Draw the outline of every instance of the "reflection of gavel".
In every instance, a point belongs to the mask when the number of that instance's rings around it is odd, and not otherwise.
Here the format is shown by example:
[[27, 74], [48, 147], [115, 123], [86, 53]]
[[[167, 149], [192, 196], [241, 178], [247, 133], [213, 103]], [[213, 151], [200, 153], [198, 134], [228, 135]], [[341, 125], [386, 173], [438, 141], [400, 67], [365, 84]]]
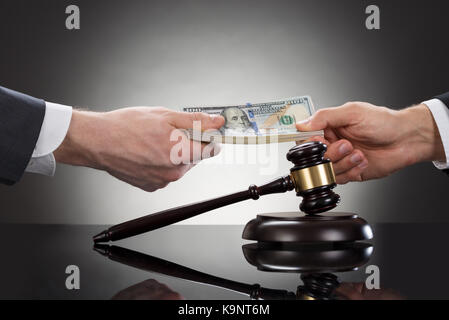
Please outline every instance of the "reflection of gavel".
[[286, 290], [282, 290], [263, 288], [257, 284], [252, 285], [222, 278], [211, 275], [195, 270], [158, 258], [117, 246], [112, 246], [101, 244], [95, 244], [94, 250], [114, 261], [136, 268], [143, 270], [190, 281], [215, 286], [248, 295], [252, 299], [295, 299], [296, 295]]
[[301, 278], [303, 285], [298, 286], [296, 293], [285, 290], [265, 288], [257, 284], [249, 284], [223, 278], [202, 272], [165, 260], [139, 252], [120, 247], [103, 244], [94, 244], [94, 250], [114, 261], [139, 269], [177, 278], [218, 287], [230, 290], [247, 295], [252, 299], [278, 299], [287, 300], [298, 299], [302, 300], [323, 299], [334, 299], [334, 291], [339, 284], [338, 278], [332, 273], [339, 272], [352, 271], [367, 263], [372, 253], [373, 247], [367, 243], [341, 243], [330, 246], [326, 245], [310, 245], [274, 246], [267, 244], [245, 244], [242, 248], [246, 261], [252, 265], [256, 266], [258, 270], [273, 272], [293, 272], [301, 273]]
[[249, 199], [257, 200], [260, 196], [277, 193], [281, 193], [295, 189], [297, 196], [303, 197], [300, 209], [308, 215], [312, 215], [330, 210], [336, 206], [340, 199], [339, 195], [335, 194], [332, 190], [336, 185], [335, 175], [330, 160], [323, 157], [327, 149], [326, 145], [319, 142], [309, 142], [291, 148], [287, 155], [287, 159], [296, 165], [291, 169], [290, 175], [279, 178], [262, 186], [251, 185], [247, 190], [205, 201], [166, 210], [139, 218], [113, 226], [94, 237], [94, 242], [115, 241], [160, 228], [192, 217], [211, 210]]

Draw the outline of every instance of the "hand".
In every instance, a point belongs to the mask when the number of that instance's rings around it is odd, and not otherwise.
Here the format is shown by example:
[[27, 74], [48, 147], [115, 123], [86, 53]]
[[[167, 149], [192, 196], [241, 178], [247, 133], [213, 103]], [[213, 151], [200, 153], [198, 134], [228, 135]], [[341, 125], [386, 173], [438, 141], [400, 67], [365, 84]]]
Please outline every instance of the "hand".
[[[224, 123], [223, 117], [212, 116], [202, 113], [190, 113], [178, 112], [160, 107], [132, 107], [105, 113], [74, 111], [69, 129], [64, 141], [54, 154], [57, 161], [63, 163], [90, 167], [106, 171], [117, 178], [146, 191], [154, 191], [165, 186], [170, 182], [178, 180], [201, 158], [212, 156], [219, 151], [215, 147], [210, 154], [203, 152], [206, 145], [199, 142], [189, 140], [185, 137], [179, 141], [171, 141], [170, 136], [175, 129], [185, 129], [192, 128], [194, 121], [201, 121], [201, 130], [219, 129]], [[180, 146], [180, 156], [183, 161], [179, 164], [174, 163], [170, 157], [172, 146]], [[202, 151], [197, 155], [194, 150]]]
[[172, 291], [169, 287], [164, 284], [162, 284], [153, 279], [149, 279], [121, 291], [114, 296], [111, 300], [182, 300], [183, 298], [179, 293]]
[[398, 111], [362, 102], [350, 102], [338, 107], [318, 110], [312, 117], [305, 121], [297, 123], [297, 129], [303, 131], [324, 130], [324, 138], [314, 136], [313, 140], [322, 141], [328, 145], [326, 156], [332, 160], [338, 184], [342, 184], [352, 181], [360, 181], [384, 177], [400, 169], [418, 162], [438, 160], [445, 161], [444, 151], [439, 133], [430, 110], [423, 104]]

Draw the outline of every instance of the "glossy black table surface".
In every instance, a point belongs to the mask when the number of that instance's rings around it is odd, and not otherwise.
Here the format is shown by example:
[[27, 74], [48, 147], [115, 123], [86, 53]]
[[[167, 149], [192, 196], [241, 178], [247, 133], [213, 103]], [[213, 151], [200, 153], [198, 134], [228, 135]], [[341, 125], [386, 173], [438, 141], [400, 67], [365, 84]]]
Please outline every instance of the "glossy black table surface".
[[[105, 226], [57, 225], [36, 225], [2, 224], [0, 228], [1, 268], [0, 299], [108, 299], [134, 285], [153, 278], [185, 299], [249, 299], [263, 288], [274, 298], [295, 298], [300, 287], [304, 284], [301, 275], [322, 273], [330, 270], [299, 272], [290, 266], [269, 271], [260, 270], [245, 257], [242, 246], [252, 242], [241, 239], [243, 226], [202, 226], [180, 225], [171, 226], [112, 244], [114, 253], [122, 256], [112, 259], [108, 256], [107, 247], [93, 249], [92, 236], [105, 229]], [[386, 290], [386, 295], [379, 291], [378, 298], [399, 297], [409, 299], [449, 299], [449, 274], [448, 239], [444, 236], [449, 233], [449, 224], [416, 224], [383, 224], [373, 225], [374, 239], [367, 242], [373, 246], [371, 256], [357, 270], [332, 272], [338, 279], [339, 283], [349, 283], [351, 287], [364, 282], [368, 276], [366, 267], [372, 265], [379, 267], [381, 290]], [[79, 290], [68, 290], [66, 286], [66, 267], [74, 264], [79, 268], [80, 286]], [[264, 254], [266, 264], [275, 264], [283, 259]], [[320, 265], [320, 260], [309, 262], [302, 256], [295, 261]], [[151, 297], [144, 294], [141, 298]]]

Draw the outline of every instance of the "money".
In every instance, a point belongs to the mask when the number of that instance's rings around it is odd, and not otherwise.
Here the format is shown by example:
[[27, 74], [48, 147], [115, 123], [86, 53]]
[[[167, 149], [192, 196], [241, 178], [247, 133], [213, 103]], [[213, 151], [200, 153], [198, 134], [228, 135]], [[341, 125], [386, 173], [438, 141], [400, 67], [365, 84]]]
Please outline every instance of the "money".
[[231, 106], [219, 106], [187, 107], [183, 108], [183, 112], [202, 112], [210, 114], [220, 115], [225, 118], [225, 125], [218, 130], [213, 131], [197, 132], [192, 129], [185, 130], [185, 132], [190, 139], [200, 141], [233, 144], [256, 144], [277, 143], [295, 141], [303, 141], [313, 136], [323, 136], [323, 131], [301, 132], [296, 129], [295, 123], [308, 118], [314, 113], [314, 109], [312, 101], [309, 96], [300, 96], [271, 102]]

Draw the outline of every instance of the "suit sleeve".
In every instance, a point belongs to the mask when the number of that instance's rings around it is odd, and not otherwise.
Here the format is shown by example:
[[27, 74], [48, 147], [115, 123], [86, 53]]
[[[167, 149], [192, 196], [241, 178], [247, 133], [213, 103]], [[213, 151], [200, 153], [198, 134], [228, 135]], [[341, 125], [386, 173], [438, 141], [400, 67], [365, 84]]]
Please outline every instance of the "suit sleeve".
[[443, 102], [446, 106], [447, 107], [449, 108], [449, 92], [447, 92], [445, 93], [437, 96], [434, 98], [438, 99]]
[[448, 157], [449, 151], [449, 111], [449, 92], [447, 92], [434, 97], [436, 99], [442, 102], [440, 109], [444, 109], [445, 111], [440, 110], [439, 114], [441, 114], [439, 120], [434, 114], [434, 119], [438, 124], [438, 120], [445, 123], [440, 123], [439, 127], [440, 135], [442, 140], [446, 155], [446, 164], [435, 162], [433, 163], [438, 167], [436, 168], [442, 169], [445, 173], [449, 175], [448, 163], [449, 163]]
[[10, 90], [0, 86], [0, 183], [11, 185], [20, 180], [29, 162], [38, 139], [45, 114], [45, 102], [21, 93]]

